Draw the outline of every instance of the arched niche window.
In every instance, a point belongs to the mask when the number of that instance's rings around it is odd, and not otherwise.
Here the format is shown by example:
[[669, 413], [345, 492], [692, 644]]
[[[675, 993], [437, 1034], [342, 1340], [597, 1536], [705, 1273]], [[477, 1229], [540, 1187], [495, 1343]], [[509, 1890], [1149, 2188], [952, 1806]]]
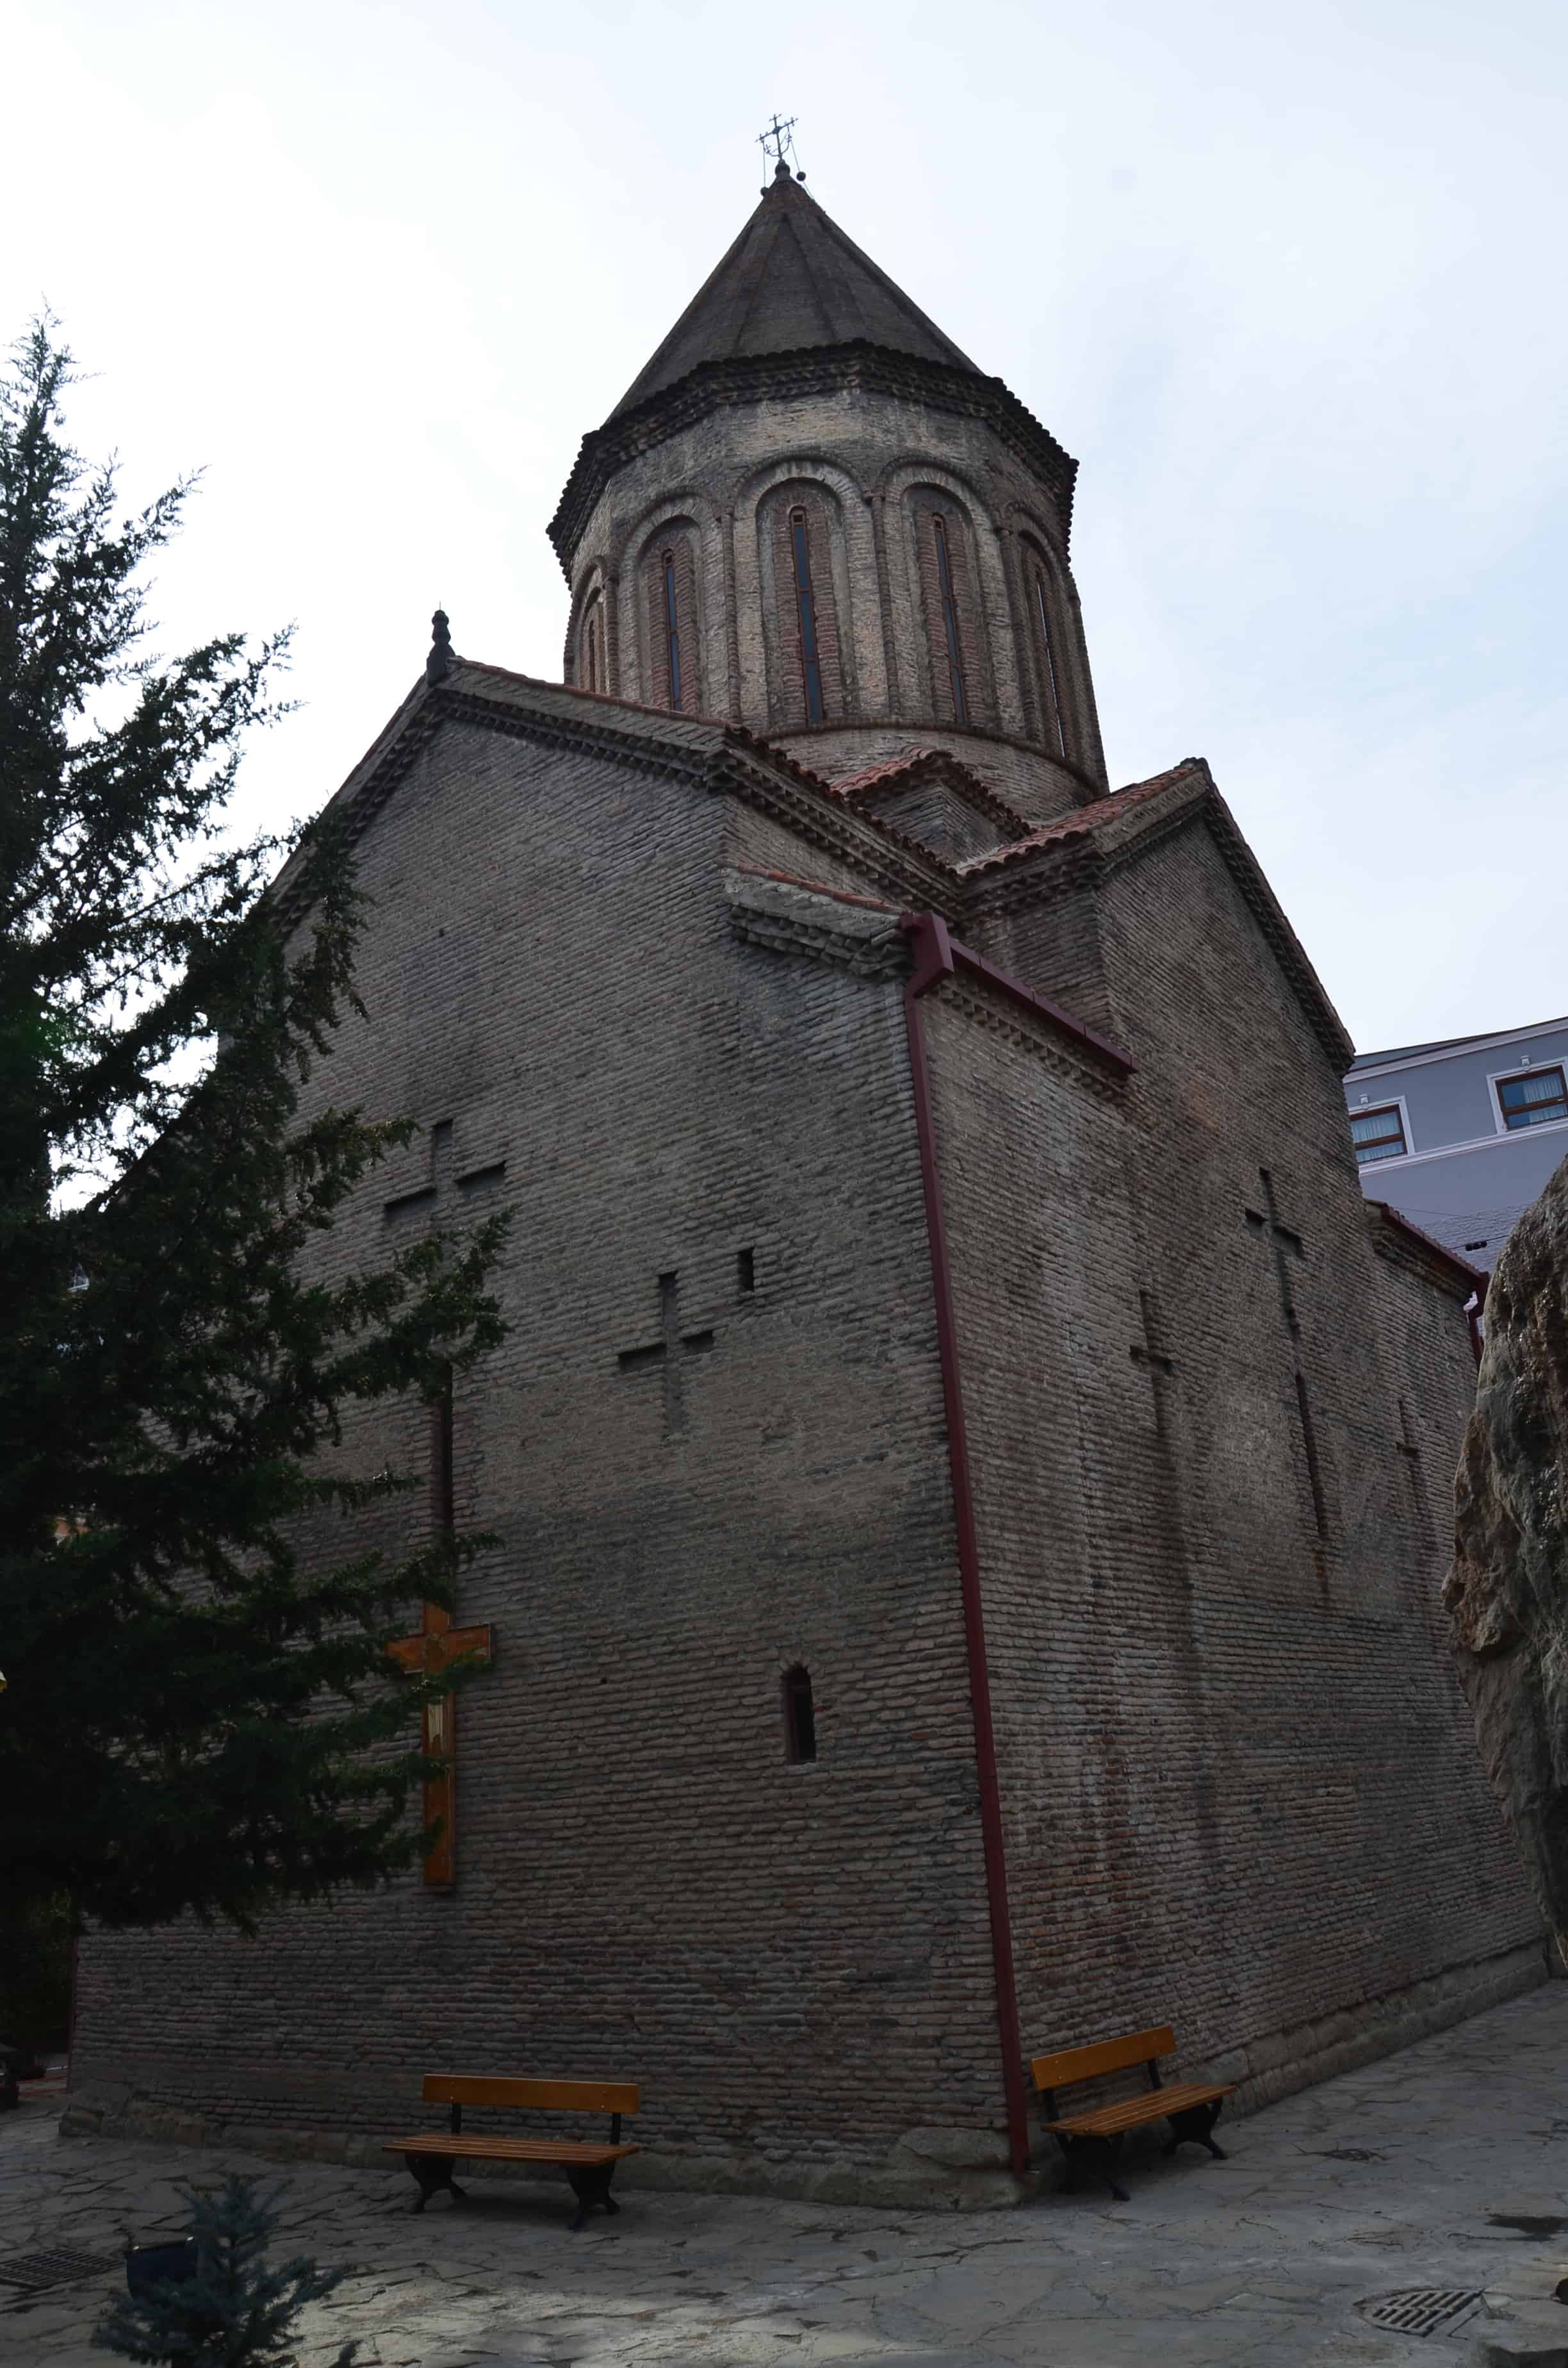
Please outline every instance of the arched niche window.
[[607, 687], [603, 601], [597, 594], [586, 604], [579, 632], [577, 677], [578, 687], [590, 692], [603, 693]]
[[793, 1764], [814, 1761], [817, 1756], [815, 1716], [811, 1677], [805, 1667], [797, 1665], [785, 1672], [781, 1682], [787, 1762]]
[[651, 542], [644, 562], [645, 600], [648, 622], [651, 703], [690, 714], [701, 711], [697, 621], [696, 570], [690, 534], [684, 529], [672, 529]]
[[989, 721], [989, 699], [977, 589], [971, 566], [968, 522], [957, 503], [932, 492], [917, 498], [915, 524], [930, 663], [933, 707], [937, 717], [960, 725]]
[[1065, 690], [1061, 671], [1061, 642], [1052, 572], [1042, 550], [1027, 537], [1020, 543], [1024, 564], [1028, 628], [1033, 645], [1041, 714], [1041, 735], [1047, 745], [1066, 759], [1068, 756]]
[[814, 489], [794, 487], [782, 490], [772, 506], [772, 556], [779, 723], [814, 725], [837, 719], [846, 709], [833, 559], [831, 513], [827, 501]]

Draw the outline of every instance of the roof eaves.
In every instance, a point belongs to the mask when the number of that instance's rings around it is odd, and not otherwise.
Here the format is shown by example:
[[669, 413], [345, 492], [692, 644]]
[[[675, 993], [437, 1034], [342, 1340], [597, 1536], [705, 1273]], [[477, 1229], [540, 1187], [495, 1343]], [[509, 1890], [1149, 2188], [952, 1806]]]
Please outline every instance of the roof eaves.
[[987, 416], [1001, 437], [1018, 451], [1057, 501], [1065, 544], [1070, 542], [1076, 462], [1001, 379], [863, 337], [840, 343], [702, 361], [585, 435], [547, 532], [568, 581], [573, 556], [603, 486], [624, 462], [728, 403], [756, 401], [781, 392], [796, 395], [844, 381], [929, 403], [938, 408]]
[[[862, 870], [903, 905], [922, 901], [946, 912], [956, 905], [952, 871], [928, 850], [877, 816], [834, 798], [825, 781], [742, 726], [708, 719], [691, 719], [554, 684], [477, 661], [459, 660], [445, 680], [432, 687], [421, 677], [376, 741], [325, 807], [323, 815], [336, 815], [351, 843], [361, 837], [442, 722], [458, 721], [554, 745], [589, 747], [621, 764], [683, 778], [712, 792], [730, 791], [785, 822], [802, 841]], [[267, 891], [291, 924], [304, 859], [297, 855], [284, 867]]]
[[1415, 1249], [1427, 1265], [1444, 1269], [1467, 1299], [1472, 1292], [1483, 1296], [1489, 1276], [1419, 1227], [1390, 1203], [1369, 1198], [1365, 1203], [1376, 1235], [1379, 1226], [1388, 1228], [1407, 1250]]

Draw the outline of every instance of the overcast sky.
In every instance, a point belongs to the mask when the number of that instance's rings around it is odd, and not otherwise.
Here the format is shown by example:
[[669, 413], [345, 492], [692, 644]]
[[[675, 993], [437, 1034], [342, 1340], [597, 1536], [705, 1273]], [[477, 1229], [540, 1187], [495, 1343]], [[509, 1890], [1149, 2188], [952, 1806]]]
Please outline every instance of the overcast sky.
[[793, 115], [809, 190], [978, 363], [1001, 376], [1080, 461], [1074, 550], [1113, 782], [1206, 756], [1360, 1048], [1513, 1025], [1567, 1010], [1564, 622], [1568, 20], [1560, 0], [1230, 6], [1198, 0], [738, 6], [459, 0], [432, 5], [6, 0], [1, 323], [15, 331], [47, 300], [87, 369], [73, 423], [88, 451], [119, 447], [131, 495], [199, 464], [207, 476], [155, 600], [168, 643], [296, 620], [295, 715], [248, 759], [246, 811], [276, 820], [319, 806], [408, 689], [440, 598], [462, 654], [558, 678], [565, 589], [544, 533], [583, 432], [607, 415], [756, 202], [756, 133], [774, 108]]

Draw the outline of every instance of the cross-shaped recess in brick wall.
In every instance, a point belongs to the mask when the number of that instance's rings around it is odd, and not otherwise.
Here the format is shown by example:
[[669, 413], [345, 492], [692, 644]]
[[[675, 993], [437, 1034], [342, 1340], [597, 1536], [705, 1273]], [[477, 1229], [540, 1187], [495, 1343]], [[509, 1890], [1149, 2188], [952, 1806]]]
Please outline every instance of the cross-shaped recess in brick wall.
[[663, 1368], [666, 1436], [676, 1435], [685, 1428], [684, 1368], [687, 1358], [711, 1350], [715, 1341], [712, 1328], [681, 1331], [678, 1301], [678, 1272], [671, 1269], [657, 1278], [660, 1339], [619, 1352], [618, 1361], [622, 1373], [635, 1372], [650, 1365]]
[[490, 1201], [505, 1179], [506, 1164], [505, 1158], [455, 1172], [452, 1121], [434, 1123], [429, 1133], [429, 1181], [387, 1201], [382, 1207], [387, 1223], [406, 1228], [412, 1224], [464, 1214], [471, 1206]]
[[1404, 1458], [1417, 1526], [1425, 1536], [1429, 1527], [1429, 1511], [1425, 1494], [1425, 1477], [1420, 1447], [1414, 1435], [1407, 1399], [1402, 1394], [1399, 1398], [1401, 1435], [1395, 1443], [1397, 1452]]
[[1258, 1170], [1264, 1205], [1262, 1212], [1249, 1208], [1244, 1211], [1247, 1225], [1267, 1238], [1271, 1249], [1282, 1315], [1290, 1343], [1296, 1402], [1320, 1547], [1317, 1557], [1320, 1577], [1324, 1574], [1320, 1543], [1328, 1536], [1328, 1521], [1310, 1390], [1301, 1361], [1301, 1323], [1292, 1291], [1290, 1258], [1305, 1262], [1306, 1251], [1302, 1235], [1281, 1222], [1270, 1171]]
[[1153, 1291], [1141, 1290], [1139, 1295], [1144, 1339], [1131, 1346], [1131, 1358], [1147, 1370], [1153, 1391], [1156, 1433], [1163, 1439], [1167, 1432], [1166, 1386], [1176, 1372], [1175, 1362], [1165, 1350], [1157, 1304]]

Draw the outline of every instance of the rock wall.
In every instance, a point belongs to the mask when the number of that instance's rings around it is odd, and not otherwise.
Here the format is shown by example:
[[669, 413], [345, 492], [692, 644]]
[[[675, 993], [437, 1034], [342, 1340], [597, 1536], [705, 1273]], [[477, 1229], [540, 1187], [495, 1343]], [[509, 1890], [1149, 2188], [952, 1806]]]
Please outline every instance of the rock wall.
[[1485, 1306], [1485, 1349], [1456, 1486], [1456, 1553], [1444, 1591], [1483, 1763], [1508, 1817], [1540, 1905], [1563, 1952], [1568, 1956], [1568, 1161], [1511, 1232], [1494, 1270]]

